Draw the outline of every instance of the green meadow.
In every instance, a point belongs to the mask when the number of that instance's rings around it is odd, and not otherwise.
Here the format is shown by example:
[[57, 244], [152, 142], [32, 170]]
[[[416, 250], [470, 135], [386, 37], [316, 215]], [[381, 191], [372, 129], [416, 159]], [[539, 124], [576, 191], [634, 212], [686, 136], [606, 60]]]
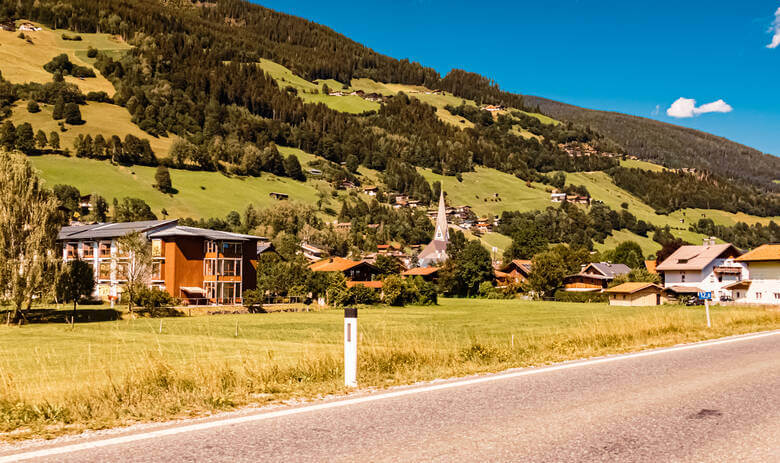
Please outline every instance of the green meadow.
[[[312, 312], [232, 315], [152, 319], [124, 319], [116, 321], [78, 324], [33, 324], [0, 328], [0, 437], [10, 440], [62, 434], [135, 423], [191, 416], [253, 404], [260, 405], [292, 398], [310, 398], [333, 393], [344, 393], [342, 361], [343, 313], [337, 309]], [[504, 300], [442, 299], [439, 306], [394, 308], [379, 306], [359, 310], [359, 384], [363, 387], [385, 387], [438, 378], [478, 373], [630, 351], [780, 327], [780, 313], [761, 308], [739, 307], [713, 307], [713, 327], [707, 330], [703, 309], [674, 306], [648, 307], [611, 307], [605, 304], [584, 304]]]

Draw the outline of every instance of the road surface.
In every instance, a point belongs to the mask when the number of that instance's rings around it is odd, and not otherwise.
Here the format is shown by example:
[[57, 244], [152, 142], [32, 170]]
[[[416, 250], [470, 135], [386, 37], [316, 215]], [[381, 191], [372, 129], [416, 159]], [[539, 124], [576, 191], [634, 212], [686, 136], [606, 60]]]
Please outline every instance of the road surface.
[[546, 368], [517, 370], [506, 373], [393, 390], [300, 407], [159, 428], [97, 440], [72, 441], [68, 446], [43, 447], [12, 455], [0, 455], [0, 462], [23, 458], [27, 461], [68, 462], [318, 462], [331, 461], [410, 462], [414, 461], [465, 462], [506, 461], [539, 462], [599, 461], [608, 462], [780, 462], [780, 331], [674, 348], [563, 364]]

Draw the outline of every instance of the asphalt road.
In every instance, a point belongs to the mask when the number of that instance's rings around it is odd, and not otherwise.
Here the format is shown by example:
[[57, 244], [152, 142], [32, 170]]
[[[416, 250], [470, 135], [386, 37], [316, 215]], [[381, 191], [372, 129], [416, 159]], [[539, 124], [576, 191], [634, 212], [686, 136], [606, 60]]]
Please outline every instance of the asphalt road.
[[399, 461], [483, 462], [487, 461], [562, 462], [602, 461], [610, 462], [780, 462], [780, 330], [764, 336], [656, 352], [528, 370], [381, 393], [306, 407], [240, 417], [231, 421], [205, 422], [206, 428], [164, 428], [156, 434], [130, 437], [129, 441], [94, 447], [94, 441], [83, 441], [81, 450], [44, 456], [33, 461], [70, 462], [248, 462]]

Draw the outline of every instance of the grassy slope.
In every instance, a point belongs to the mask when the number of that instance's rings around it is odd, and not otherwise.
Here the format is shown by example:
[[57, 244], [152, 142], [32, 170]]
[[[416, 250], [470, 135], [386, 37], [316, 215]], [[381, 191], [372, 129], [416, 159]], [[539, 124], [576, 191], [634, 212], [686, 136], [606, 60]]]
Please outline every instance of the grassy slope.
[[259, 65], [263, 70], [274, 78], [281, 87], [291, 86], [298, 89], [298, 94], [305, 102], [314, 103], [323, 103], [335, 110], [355, 114], [373, 110], [378, 110], [380, 106], [379, 103], [367, 101], [357, 96], [346, 95], [341, 97], [325, 95], [321, 93], [312, 93], [316, 91], [320, 92], [322, 88], [322, 83], [327, 83], [331, 90], [342, 90], [342, 84], [330, 80], [315, 84], [304, 79], [296, 75], [289, 69], [272, 61], [262, 59]]
[[[231, 210], [242, 211], [250, 202], [260, 209], [273, 206], [277, 202], [269, 197], [270, 192], [280, 192], [289, 194], [292, 200], [313, 204], [318, 200], [316, 186], [327, 187], [322, 181], [300, 182], [264, 173], [262, 177], [230, 177], [213, 172], [191, 171], [170, 169], [173, 186], [180, 191], [174, 195], [166, 195], [153, 188], [155, 168], [138, 166], [126, 167], [114, 166], [107, 162], [85, 159], [56, 156], [42, 156], [29, 158], [49, 185], [64, 183], [73, 185], [85, 194], [96, 192], [106, 197], [110, 202], [113, 197], [121, 198], [127, 196], [140, 198], [147, 201], [157, 216], [164, 207], [171, 217], [223, 217]], [[303, 162], [307, 157], [300, 154], [299, 159]]]
[[[64, 432], [56, 426], [63, 415], [72, 420], [70, 431], [169, 418], [250, 403], [260, 403], [291, 397], [343, 392], [341, 365], [341, 311], [329, 310], [323, 312], [181, 318], [158, 320], [141, 319], [76, 325], [72, 330], [62, 325], [0, 326], [0, 334], [6, 342], [0, 344], [0, 395], [10, 402], [23, 401], [32, 408], [6, 408], [0, 431], [17, 430], [12, 439]], [[548, 303], [513, 300], [444, 300], [436, 307], [374, 308], [361, 310], [358, 382], [363, 386], [383, 387], [428, 379], [490, 371], [666, 345], [780, 326], [777, 312], [743, 307], [713, 307], [713, 329], [705, 329], [702, 311], [680, 307], [612, 308], [605, 304]], [[27, 424], [35, 426], [30, 434], [18, 428]], [[56, 414], [43, 415], [54, 407]]]
[[[549, 195], [542, 184], [532, 184], [532, 188], [527, 187], [525, 182], [511, 175], [489, 168], [477, 167], [475, 172], [462, 173], [463, 182], [459, 182], [453, 177], [447, 177], [435, 174], [429, 169], [418, 169], [429, 182], [439, 181], [443, 182], [444, 190], [448, 197], [448, 202], [453, 206], [466, 204], [471, 206], [477, 215], [499, 215], [503, 211], [512, 211], [517, 210], [524, 211], [542, 209], [552, 205]], [[502, 201], [494, 201], [493, 193], [498, 193]]]
[[[105, 50], [118, 53], [131, 47], [119, 39], [105, 34], [89, 34], [81, 33], [82, 41], [66, 41], [61, 38], [62, 32], [74, 33], [61, 30], [54, 31], [47, 28], [37, 32], [25, 32], [35, 42], [31, 44], [17, 37], [17, 32], [0, 31], [0, 70], [5, 78], [14, 83], [39, 82], [51, 81], [52, 75], [43, 69], [43, 65], [50, 61], [54, 57], [62, 53], [67, 53], [74, 64], [90, 66], [93, 60], [86, 58], [86, 50], [91, 46], [100, 50]], [[111, 95], [115, 92], [113, 85], [96, 71], [97, 77], [82, 80], [69, 76], [64, 79], [69, 82], [76, 84], [85, 93], [92, 91], [104, 91]]]
[[61, 147], [73, 150], [73, 143], [79, 134], [95, 136], [100, 133], [107, 139], [116, 134], [122, 139], [129, 134], [144, 139], [148, 139], [153, 150], [158, 157], [164, 157], [168, 155], [171, 146], [177, 137], [154, 137], [143, 131], [131, 121], [130, 115], [124, 107], [106, 103], [90, 102], [80, 107], [85, 124], [76, 126], [66, 125], [67, 131], [61, 133], [58, 125], [59, 121], [55, 121], [52, 117], [53, 105], [40, 104], [41, 111], [37, 113], [29, 113], [26, 108], [26, 101], [20, 101], [15, 105], [11, 119], [17, 125], [24, 122], [29, 122], [35, 131], [43, 130], [48, 136], [50, 132], [55, 131], [59, 134]]

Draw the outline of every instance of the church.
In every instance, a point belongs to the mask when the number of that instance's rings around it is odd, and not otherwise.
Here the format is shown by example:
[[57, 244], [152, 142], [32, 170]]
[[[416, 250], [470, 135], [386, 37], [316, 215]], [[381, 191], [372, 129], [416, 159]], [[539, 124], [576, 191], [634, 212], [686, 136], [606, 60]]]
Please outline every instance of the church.
[[448, 257], [447, 252], [447, 245], [449, 241], [449, 233], [446, 213], [446, 209], [443, 190], [442, 189], [439, 203], [434, 238], [422, 251], [418, 257], [418, 262], [420, 267], [429, 267], [446, 261]]

